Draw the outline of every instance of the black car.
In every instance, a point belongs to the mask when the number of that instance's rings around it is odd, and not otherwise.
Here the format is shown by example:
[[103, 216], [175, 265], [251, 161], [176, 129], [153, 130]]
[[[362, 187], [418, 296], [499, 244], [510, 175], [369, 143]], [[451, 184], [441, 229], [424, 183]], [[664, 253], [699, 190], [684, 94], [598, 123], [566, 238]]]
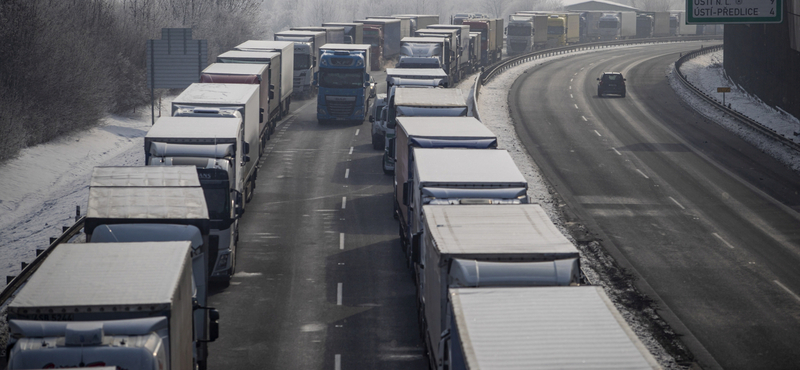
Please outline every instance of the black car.
[[626, 79], [618, 72], [604, 72], [601, 77], [596, 79], [600, 82], [598, 84], [597, 93], [598, 97], [602, 97], [605, 94], [617, 94], [626, 97], [626, 88], [625, 83]]

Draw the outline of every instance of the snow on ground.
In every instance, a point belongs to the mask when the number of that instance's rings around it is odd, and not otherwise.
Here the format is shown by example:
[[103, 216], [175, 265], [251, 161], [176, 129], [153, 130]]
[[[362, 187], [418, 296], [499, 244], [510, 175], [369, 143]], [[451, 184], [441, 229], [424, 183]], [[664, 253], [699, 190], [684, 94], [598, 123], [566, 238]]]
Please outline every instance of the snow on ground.
[[[18, 274], [21, 269], [20, 262], [30, 262], [35, 258], [35, 249], [45, 249], [49, 244], [49, 238], [60, 236], [62, 226], [70, 226], [75, 222], [76, 206], [81, 206], [81, 215], [85, 214], [88, 195], [88, 186], [93, 166], [135, 166], [144, 165], [143, 138], [151, 125], [150, 109], [142, 109], [129, 115], [106, 117], [99, 126], [85, 131], [81, 131], [52, 142], [24, 149], [17, 157], [0, 165], [0, 238], [0, 277]], [[162, 105], [167, 108], [170, 103], [166, 100]]]

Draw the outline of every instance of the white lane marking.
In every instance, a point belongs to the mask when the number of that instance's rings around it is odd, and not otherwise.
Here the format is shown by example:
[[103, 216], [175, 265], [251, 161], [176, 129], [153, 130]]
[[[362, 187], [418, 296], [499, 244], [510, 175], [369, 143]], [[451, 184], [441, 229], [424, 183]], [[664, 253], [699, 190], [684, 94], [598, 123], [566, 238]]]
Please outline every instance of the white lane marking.
[[621, 154], [617, 149], [612, 147], [612, 149], [616, 154], [621, 156]]
[[343, 283], [339, 282], [337, 288], [337, 305], [341, 306], [342, 304], [342, 293]]
[[343, 250], [344, 248], [345, 235], [344, 233], [340, 233], [340, 238], [339, 242], [340, 250]]
[[351, 147], [350, 148], [349, 154], [352, 155], [353, 151], [353, 149], [355, 148]]
[[582, 116], [582, 118], [583, 120], [588, 122], [588, 119], [584, 116]]
[[685, 207], [680, 204], [677, 200], [670, 196], [669, 199], [671, 200], [682, 209], [685, 210]]
[[335, 357], [335, 370], [341, 370], [341, 356], [340, 354], [336, 354]]
[[570, 82], [573, 82], [573, 79], [571, 79]]
[[724, 239], [717, 233], [712, 233], [712, 235], [719, 239], [721, 241], [728, 247], [732, 249], [734, 249], [734, 247]]
[[797, 300], [800, 301], [800, 297], [779, 281], [778, 280], [774, 280], [774, 282], [778, 285], [793, 297]]
[[347, 170], [346, 168], [345, 176], [343, 177], [348, 178], [349, 176], [349, 170], [350, 172], [349, 167]]
[[572, 86], [569, 86], [570, 91], [572, 88]]
[[579, 74], [577, 73], [577, 72], [573, 74], [575, 75]]
[[570, 97], [574, 99], [574, 98], [573, 94], [570, 94]]
[[593, 131], [600, 137], [602, 137], [602, 135], [596, 130]]
[[578, 109], [580, 108], [576, 105], [578, 104], [574, 104], [575, 108]]
[[635, 170], [640, 173], [645, 179], [649, 179], [649, 177], [644, 173], [640, 170], [638, 169]]
[[347, 199], [348, 198], [344, 197], [342, 199], [342, 207], [340, 208], [345, 209], [346, 207], [346, 203]]
[[358, 136], [360, 132], [360, 129], [357, 129], [355, 133], [355, 136]]

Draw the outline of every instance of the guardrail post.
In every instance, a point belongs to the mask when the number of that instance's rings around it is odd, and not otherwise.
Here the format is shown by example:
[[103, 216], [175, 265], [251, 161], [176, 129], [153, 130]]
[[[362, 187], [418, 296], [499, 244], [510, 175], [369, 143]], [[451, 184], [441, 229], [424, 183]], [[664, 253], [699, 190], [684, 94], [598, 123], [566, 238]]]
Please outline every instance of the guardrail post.
[[70, 227], [68, 226], [62, 226], [62, 233], [67, 232], [65, 231], [69, 230]]
[[80, 205], [76, 206], [76, 210], [75, 221], [77, 222], [80, 217], [80, 206], [78, 206]]
[[17, 276], [13, 276], [7, 275], [6, 278], [6, 285], [10, 284], [10, 282], [14, 280], [16, 277]]
[[24, 270], [28, 265], [29, 264], [25, 262], [21, 262], [21, 269]]
[[57, 239], [58, 238], [52, 237], [49, 238], [50, 244], [53, 244]]
[[42, 254], [45, 250], [43, 249], [36, 249], [35, 252], [35, 254], [37, 257]]

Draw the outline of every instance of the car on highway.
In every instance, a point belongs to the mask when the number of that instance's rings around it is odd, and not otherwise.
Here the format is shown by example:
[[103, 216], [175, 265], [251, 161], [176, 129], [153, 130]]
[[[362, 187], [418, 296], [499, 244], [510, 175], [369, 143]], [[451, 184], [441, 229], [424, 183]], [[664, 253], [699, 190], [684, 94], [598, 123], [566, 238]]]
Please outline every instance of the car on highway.
[[604, 72], [601, 77], [597, 78], [598, 82], [597, 94], [599, 98], [606, 94], [617, 94], [622, 97], [626, 97], [626, 89], [625, 82], [626, 80], [620, 72]]

